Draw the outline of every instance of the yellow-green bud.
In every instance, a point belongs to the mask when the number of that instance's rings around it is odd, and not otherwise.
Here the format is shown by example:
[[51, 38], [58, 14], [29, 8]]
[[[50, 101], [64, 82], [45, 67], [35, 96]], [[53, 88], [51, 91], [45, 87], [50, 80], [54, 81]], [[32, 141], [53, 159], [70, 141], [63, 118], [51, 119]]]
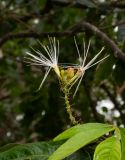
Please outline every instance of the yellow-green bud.
[[70, 79], [74, 77], [75, 71], [73, 68], [69, 68], [66, 70], [67, 74], [67, 78]]

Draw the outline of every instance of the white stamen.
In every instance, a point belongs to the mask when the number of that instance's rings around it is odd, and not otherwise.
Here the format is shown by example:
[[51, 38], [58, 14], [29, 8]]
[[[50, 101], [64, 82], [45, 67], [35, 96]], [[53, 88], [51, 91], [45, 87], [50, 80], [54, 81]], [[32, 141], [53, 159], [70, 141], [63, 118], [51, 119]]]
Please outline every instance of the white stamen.
[[99, 53], [87, 64], [84, 68], [85, 71], [97, 58], [104, 49], [104, 46]]
[[84, 74], [83, 73], [79, 81], [77, 86], [73, 95], [73, 99], [74, 98], [78, 90], [83, 78]]
[[88, 66], [87, 70], [88, 69], [92, 67], [102, 61], [108, 57], [110, 56], [108, 54], [107, 56], [103, 58], [95, 63], [89, 66]]
[[81, 59], [80, 52], [79, 51], [77, 43], [75, 38], [74, 36], [74, 40], [77, 51], [79, 58], [80, 61]]
[[50, 46], [46, 46], [42, 44], [39, 42], [40, 44], [46, 52], [48, 56], [48, 58], [42, 54], [39, 50], [36, 50], [32, 48], [32, 50], [38, 55], [31, 54], [33, 53], [26, 52], [26, 54], [30, 57], [26, 57], [27, 60], [29, 60], [27, 63], [35, 65], [46, 66], [44, 67], [49, 67], [49, 68], [46, 72], [44, 77], [39, 87], [39, 89], [41, 88], [49, 73], [52, 68], [53, 68], [57, 75], [60, 76], [59, 67], [58, 69], [58, 64], [59, 48], [59, 41], [57, 41], [57, 47], [56, 45], [56, 41], [54, 37], [53, 39], [49, 37], [49, 42]]
[[46, 72], [42, 81], [38, 89], [39, 91], [42, 86], [48, 75], [51, 69], [51, 67], [49, 67], [49, 68]]
[[[82, 66], [80, 62], [80, 64], [77, 68], [77, 65], [73, 66], [73, 68], [76, 68], [80, 70], [81, 72], [81, 76], [76, 79], [75, 81], [76, 82], [72, 84], [74, 85], [78, 80], [79, 79], [78, 85], [77, 86], [73, 95], [73, 98], [75, 96], [78, 90], [80, 85], [83, 78], [83, 76], [85, 72], [85, 70], [86, 70], [95, 65], [107, 58], [109, 55], [108, 55], [100, 60], [96, 62], [93, 64], [93, 63], [102, 52], [104, 50], [104, 46], [99, 52], [100, 53], [96, 53], [98, 54], [86, 65], [85, 64], [89, 50], [90, 46], [90, 42], [91, 42], [90, 40], [87, 48], [87, 49], [86, 51], [85, 42], [84, 45], [84, 54]], [[79, 51], [79, 49], [77, 49], [78, 53], [80, 54]], [[75, 44], [78, 44], [76, 42], [75, 40]], [[80, 55], [78, 56], [81, 57]]]
[[[85, 50], [86, 54], [85, 52], [84, 54], [85, 58], [84, 56], [82, 67], [84, 67], [88, 53], [90, 46], [90, 42], [91, 42], [90, 40], [87, 48], [87, 52], [86, 49]], [[85, 44], [84, 47], [85, 48]]]

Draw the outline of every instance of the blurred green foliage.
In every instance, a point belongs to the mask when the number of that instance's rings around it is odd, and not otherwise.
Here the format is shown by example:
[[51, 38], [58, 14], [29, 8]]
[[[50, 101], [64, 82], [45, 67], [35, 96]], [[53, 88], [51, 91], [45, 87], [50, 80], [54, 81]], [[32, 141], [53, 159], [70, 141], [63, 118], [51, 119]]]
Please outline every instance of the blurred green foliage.
[[[24, 37], [18, 37], [4, 38], [11, 34], [30, 32], [36, 34], [47, 32], [62, 32], [73, 26], [81, 20], [85, 20], [98, 27], [112, 39], [124, 52], [125, 48], [124, 46], [125, 20], [124, 22], [125, 6], [122, 9], [112, 5], [111, 0], [102, 3], [98, 0], [85, 0], [76, 1], [76, 5], [68, 4], [68, 1], [51, 0], [50, 2], [45, 0], [1, 0], [0, 3], [0, 138], [1, 140], [0, 145], [12, 142], [30, 142], [44, 140], [49, 140], [70, 126], [70, 122], [66, 111], [63, 96], [59, 87], [59, 83], [57, 77], [51, 72], [40, 91], [37, 91], [45, 72], [45, 71], [42, 67], [29, 66], [24, 62], [25, 52], [29, 50], [31, 46], [36, 49], [38, 48], [42, 50], [37, 40], [38, 38]], [[107, 122], [125, 126], [125, 108], [125, 62], [115, 57], [113, 52], [107, 44], [89, 30], [83, 29], [82, 33], [75, 34], [81, 55], [83, 56], [83, 42], [89, 43], [88, 42], [91, 38], [91, 46], [87, 61], [93, 58], [104, 45], [105, 49], [100, 57], [104, 57], [106, 54], [110, 54], [110, 57], [100, 64], [92, 68], [86, 72], [76, 97], [73, 99], [71, 94], [72, 107], [76, 118], [80, 119], [82, 123], [89, 122]], [[64, 36], [56, 38], [60, 40], [60, 51], [59, 62], [74, 63], [78, 63], [78, 56], [73, 37], [74, 36]], [[42, 43], [47, 44], [48, 40], [47, 36], [41, 37], [39, 39]], [[71, 91], [73, 92], [75, 88]]]

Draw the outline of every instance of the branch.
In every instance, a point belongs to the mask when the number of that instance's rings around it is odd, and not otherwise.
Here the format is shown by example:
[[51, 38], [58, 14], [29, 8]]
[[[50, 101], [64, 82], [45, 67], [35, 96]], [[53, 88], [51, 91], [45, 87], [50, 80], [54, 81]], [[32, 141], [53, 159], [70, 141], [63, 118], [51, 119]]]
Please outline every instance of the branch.
[[10, 95], [4, 95], [6, 96], [1, 96], [0, 99], [0, 101], [10, 98]]
[[125, 62], [125, 53], [119, 48], [118, 47], [113, 40], [112, 40], [103, 32], [98, 28], [92, 24], [91, 24], [87, 22], [83, 21], [82, 23], [81, 21], [81, 25], [88, 30], [90, 30], [94, 33], [95, 33], [103, 40], [108, 44], [106, 45], [110, 45], [109, 46], [113, 51], [114, 56], [119, 58], [120, 59]]
[[65, 31], [63, 32], [45, 32], [39, 33], [31, 32], [27, 32], [13, 33], [9, 33], [4, 36], [0, 39], [0, 46], [1, 46], [9, 40], [21, 38], [41, 38], [49, 36], [47, 35], [54, 37], [55, 36], [56, 37], [69, 36], [73, 34], [73, 33], [69, 31]]
[[4, 36], [1, 38], [0, 39], [0, 47], [9, 40], [23, 38], [41, 38], [48, 37], [48, 35], [52, 37], [56, 37], [71, 36], [76, 34], [74, 33], [78, 33], [82, 31], [80, 31], [80, 27], [78, 24], [78, 26], [76, 25], [75, 27], [71, 29], [67, 29], [67, 30], [60, 32], [62, 31], [48, 32], [44, 32], [40, 33], [28, 31], [27, 32], [13, 33], [9, 33]]
[[107, 44], [113, 51], [114, 56], [119, 58], [120, 59], [125, 62], [125, 53], [119, 48], [118, 47], [113, 40], [112, 40], [103, 32], [98, 28], [92, 24], [91, 24], [88, 22], [84, 21], [80, 21], [80, 22], [76, 24], [68, 29], [62, 32], [58, 31], [59, 32], [47, 32], [37, 33], [29, 31], [25, 32], [15, 33], [11, 33], [7, 34], [0, 39], [0, 46], [1, 46], [6, 42], [9, 40], [13, 39], [22, 38], [40, 38], [47, 37], [48, 35], [53, 37], [54, 35], [55, 37], [70, 36], [75, 35], [77, 33], [83, 32], [83, 28], [84, 28], [93, 32], [94, 33], [96, 33], [101, 39], [105, 41], [106, 44], [107, 42]]

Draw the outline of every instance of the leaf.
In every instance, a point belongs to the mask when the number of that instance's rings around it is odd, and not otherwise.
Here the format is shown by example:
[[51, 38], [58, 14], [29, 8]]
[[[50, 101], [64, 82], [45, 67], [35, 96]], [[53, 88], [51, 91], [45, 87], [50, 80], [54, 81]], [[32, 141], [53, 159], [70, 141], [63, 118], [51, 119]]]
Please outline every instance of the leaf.
[[87, 124], [77, 125], [68, 129], [62, 133], [58, 135], [58, 136], [54, 138], [54, 141], [57, 141], [67, 139], [73, 136], [78, 133], [82, 132], [86, 132], [92, 129], [92, 128], [95, 129], [102, 128], [100, 129], [105, 129], [114, 130], [113, 126], [111, 125], [99, 123], [85, 123]]
[[20, 144], [14, 144], [12, 147], [12, 144], [9, 146], [2, 147], [0, 154], [0, 160], [42, 160], [40, 159], [44, 160], [47, 160], [49, 156], [50, 155], [59, 147], [61, 142], [60, 143], [58, 142], [59, 143], [51, 142], [38, 142], [36, 143]]
[[121, 139], [122, 151], [122, 156], [121, 160], [124, 160], [125, 158], [125, 128], [119, 128], [120, 130], [121, 135]]
[[[47, 148], [44, 151], [44, 148], [42, 147], [40, 147], [41, 151], [40, 150], [41, 154], [40, 152], [41, 155], [38, 155], [34, 153], [31, 157], [30, 155], [29, 157], [29, 154], [27, 159], [25, 159], [24, 155], [23, 157], [21, 156], [23, 153], [29, 151], [25, 148], [30, 146], [29, 145], [33, 146], [32, 147], [32, 149], [33, 147], [32, 152], [34, 149], [33, 145], [39, 144], [37, 143], [32, 143], [27, 145], [27, 144], [22, 145], [14, 143], [11, 143], [4, 146], [0, 148], [0, 160], [9, 160], [11, 156], [11, 160], [41, 160], [41, 159], [43, 160], [47, 160], [50, 154], [51, 154], [51, 150], [53, 147], [54, 151], [59, 145], [60, 147], [60, 142], [57, 143], [53, 142], [55, 143], [45, 142], [41, 142], [41, 146], [45, 146], [45, 144]], [[64, 160], [77, 160], [75, 159], [79, 160], [83, 159], [83, 157], [87, 160], [87, 159], [89, 160], [90, 156], [88, 152], [87, 154], [87, 151], [82, 150], [81, 152], [80, 150], [76, 152], [71, 155]], [[47, 149], [48, 149], [49, 152], [46, 154], [46, 152]], [[18, 155], [19, 153], [20, 157], [16, 155]], [[3, 151], [4, 153], [4, 154], [2, 153]], [[45, 153], [46, 155], [45, 156], [44, 154]], [[26, 157], [27, 157], [27, 156], [25, 153]], [[22, 151], [21, 149], [22, 147]], [[13, 154], [13, 158], [12, 156]], [[20, 147], [17, 147], [18, 146]], [[31, 147], [29, 148], [30, 149]], [[8, 152], [5, 152], [6, 151]], [[42, 156], [43, 155], [43, 158]]]
[[121, 160], [121, 145], [119, 140], [117, 140], [119, 139], [115, 137], [111, 137], [107, 139], [100, 143], [96, 148], [94, 155], [94, 160]]
[[20, 144], [12, 143], [11, 143], [9, 144], [8, 144], [0, 148], [0, 153], [10, 149]]
[[54, 140], [62, 140], [60, 139], [71, 138], [68, 140], [57, 149], [49, 158], [49, 160], [60, 160], [68, 156], [76, 151], [82, 147], [88, 144], [98, 138], [106, 133], [111, 131], [114, 130], [113, 126], [104, 124], [94, 123], [92, 124], [91, 122], [90, 124], [88, 123], [89, 124], [80, 125], [73, 127], [55, 138]]

